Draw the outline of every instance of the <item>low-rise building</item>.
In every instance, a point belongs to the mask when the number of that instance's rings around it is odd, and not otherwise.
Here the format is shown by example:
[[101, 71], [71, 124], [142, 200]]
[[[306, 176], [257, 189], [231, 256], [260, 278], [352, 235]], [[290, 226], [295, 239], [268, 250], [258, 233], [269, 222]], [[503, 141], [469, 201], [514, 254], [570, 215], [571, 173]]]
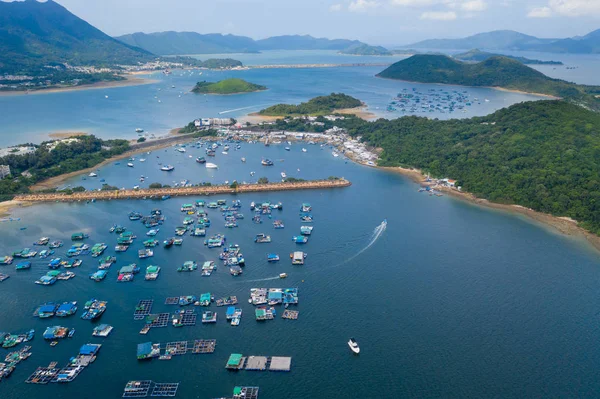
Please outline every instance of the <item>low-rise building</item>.
[[9, 165], [0, 165], [0, 179], [3, 179], [11, 174], [10, 167]]

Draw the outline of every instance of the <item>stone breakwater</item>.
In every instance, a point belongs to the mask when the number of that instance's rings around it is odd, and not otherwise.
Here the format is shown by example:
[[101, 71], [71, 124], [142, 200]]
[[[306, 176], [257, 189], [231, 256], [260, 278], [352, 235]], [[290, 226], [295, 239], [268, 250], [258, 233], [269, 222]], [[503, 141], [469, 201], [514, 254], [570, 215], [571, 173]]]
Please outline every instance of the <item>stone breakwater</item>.
[[351, 182], [343, 178], [335, 180], [324, 180], [293, 182], [281, 182], [261, 184], [241, 184], [234, 188], [228, 185], [183, 187], [146, 189], [92, 191], [78, 192], [70, 194], [66, 193], [51, 193], [25, 194], [16, 196], [14, 200], [20, 202], [66, 202], [79, 201], [102, 200], [148, 198], [160, 198], [166, 196], [182, 196], [228, 194], [253, 192], [281, 191], [315, 189], [338, 188], [351, 186]]

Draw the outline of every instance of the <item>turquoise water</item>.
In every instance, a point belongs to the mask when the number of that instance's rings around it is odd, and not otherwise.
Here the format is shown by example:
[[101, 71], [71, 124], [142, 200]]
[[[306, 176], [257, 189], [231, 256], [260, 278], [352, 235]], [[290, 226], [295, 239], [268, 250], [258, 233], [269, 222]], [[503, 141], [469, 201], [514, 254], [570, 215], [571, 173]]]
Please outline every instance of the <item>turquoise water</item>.
[[[229, 117], [238, 118], [277, 103], [298, 103], [320, 95], [341, 92], [354, 96], [368, 105], [368, 110], [378, 116], [394, 118], [403, 115], [398, 112], [388, 113], [385, 108], [401, 90], [415, 88], [424, 93], [431, 88], [447, 90], [466, 90], [470, 98], [477, 98], [481, 101], [468, 108], [468, 112], [421, 114], [425, 116], [441, 118], [481, 116], [517, 102], [539, 99], [538, 97], [479, 88], [467, 88], [410, 83], [381, 79], [374, 77], [384, 67], [346, 67], [340, 68], [278, 69], [260, 69], [220, 72], [203, 70], [203, 74], [175, 71], [169, 77], [157, 72], [149, 77], [159, 82], [148, 85], [46, 94], [11, 96], [0, 96], [0, 136], [3, 140], [3, 146], [47, 140], [50, 133], [64, 131], [88, 132], [106, 138], [136, 138], [135, 128], [141, 127], [151, 134], [162, 135], [199, 117]], [[195, 95], [189, 92], [198, 80], [218, 80], [235, 76], [270, 88], [264, 92], [225, 96]], [[355, 57], [338, 55], [332, 52], [319, 53], [305, 58], [307, 63], [330, 63], [339, 58], [338, 64], [352, 58], [359, 62], [369, 62], [375, 57]], [[289, 63], [303, 59], [294, 52], [266, 52], [263, 64], [272, 63], [274, 58]], [[258, 55], [247, 55], [254, 58]]]
[[[182, 247], [156, 248], [154, 258], [138, 261], [136, 250], [141, 248], [147, 230], [141, 223], [128, 221], [127, 214], [135, 209], [145, 214], [160, 207], [168, 218], [156, 239], [168, 238], [182, 221], [181, 204], [201, 198], [175, 198], [165, 201], [123, 201], [39, 205], [15, 210], [17, 221], [0, 223], [0, 256], [29, 246], [42, 235], [64, 240], [67, 247], [71, 233], [83, 231], [91, 235], [86, 243], [106, 242], [112, 255], [116, 237], [107, 230], [115, 223], [122, 223], [139, 237], [112, 267], [106, 280], [97, 284], [86, 277], [97, 267], [96, 259], [86, 256], [74, 279], [43, 288], [33, 282], [48, 271], [47, 260], [35, 259], [30, 270], [17, 273], [13, 266], [0, 266], [11, 277], [0, 284], [0, 330], [15, 332], [36, 328], [31, 358], [20, 364], [10, 378], [0, 382], [0, 398], [46, 397], [71, 399], [85, 397], [119, 398], [128, 379], [150, 379], [160, 382], [181, 382], [178, 398], [211, 398], [229, 395], [235, 385], [260, 385], [262, 399], [295, 398], [583, 397], [596, 397], [600, 387], [597, 375], [600, 362], [597, 283], [600, 279], [600, 257], [589, 245], [513, 214], [479, 207], [446, 196], [436, 197], [417, 192], [418, 186], [397, 174], [360, 166], [331, 155], [331, 148], [295, 143], [288, 153], [282, 146], [242, 145], [241, 149], [207, 159], [220, 167], [210, 171], [193, 161], [203, 151], [189, 146], [183, 155], [171, 148], [137, 156], [133, 168], [113, 163], [97, 170], [98, 178], [74, 178], [66, 184], [100, 188], [101, 180], [120, 187], [182, 181], [221, 183], [227, 180], [253, 181], [262, 176], [278, 181], [280, 174], [308, 179], [342, 176], [352, 181], [351, 188], [211, 197], [242, 201], [245, 218], [237, 229], [226, 229], [219, 211], [208, 210], [212, 223], [208, 234], [225, 233], [228, 243], [241, 244], [246, 260], [244, 275], [234, 278], [223, 265], [210, 277], [175, 272], [185, 260], [217, 260], [219, 251], [202, 246], [202, 239], [186, 236]], [[177, 90], [194, 79], [173, 74], [156, 85], [33, 96], [0, 97], [2, 128], [5, 139], [17, 142], [38, 138], [50, 131], [92, 127], [107, 137], [129, 137], [136, 126], [159, 130], [207, 113], [246, 107], [277, 96], [301, 100], [317, 92], [366, 85], [360, 97], [373, 107], [406, 84], [375, 79], [369, 68], [249, 71], [257, 83], [270, 82], [271, 91], [240, 96], [194, 98], [194, 104], [181, 105]], [[244, 313], [240, 327], [232, 327], [224, 321], [225, 308], [210, 307], [219, 312], [218, 324], [151, 330], [147, 337], [138, 334], [142, 324], [131, 317], [138, 299], [154, 298], [154, 312], [171, 312], [177, 309], [163, 304], [166, 297], [210, 292], [217, 298], [235, 294]], [[30, 316], [36, 306], [47, 301], [78, 301], [80, 305], [93, 296], [110, 302], [100, 321], [116, 327], [107, 339], [92, 338], [93, 323], [74, 317], [40, 320]], [[253, 319], [253, 307], [246, 302], [252, 287], [299, 287], [299, 318], [296, 322], [280, 319], [259, 323]], [[71, 384], [29, 385], [23, 382], [36, 368], [57, 360], [63, 366], [87, 341], [104, 343], [97, 360]], [[138, 362], [135, 356], [137, 343], [217, 338], [215, 354], [179, 356], [167, 361]], [[224, 369], [229, 354], [238, 352], [247, 355], [276, 355], [293, 357], [291, 373], [229, 372]], [[303, 267], [292, 266], [287, 255], [298, 248], [290, 239], [299, 232], [298, 208], [303, 201], [312, 203], [315, 230], [303, 250], [309, 254]], [[284, 230], [274, 230], [267, 218], [262, 225], [252, 224], [249, 203], [267, 200], [283, 203], [285, 209], [272, 215], [285, 221]], [[143, 268], [151, 263], [163, 267], [158, 281], [146, 282], [141, 272], [132, 283], [116, 283], [117, 269], [134, 261]], [[51, 347], [40, 338], [45, 327], [58, 324], [77, 329], [74, 337]], [[361, 355], [353, 356], [345, 343], [353, 335], [361, 345]], [[252, 237], [261, 232], [273, 236], [271, 244], [255, 244]], [[274, 265], [266, 262], [266, 252], [277, 252], [282, 260]], [[480, 111], [496, 106], [491, 90]], [[173, 173], [161, 172], [159, 162], [175, 165]], [[259, 165], [263, 156], [275, 161], [273, 168]], [[376, 229], [385, 218], [388, 222], [386, 230]], [[283, 281], [276, 277], [283, 271], [290, 276]]]

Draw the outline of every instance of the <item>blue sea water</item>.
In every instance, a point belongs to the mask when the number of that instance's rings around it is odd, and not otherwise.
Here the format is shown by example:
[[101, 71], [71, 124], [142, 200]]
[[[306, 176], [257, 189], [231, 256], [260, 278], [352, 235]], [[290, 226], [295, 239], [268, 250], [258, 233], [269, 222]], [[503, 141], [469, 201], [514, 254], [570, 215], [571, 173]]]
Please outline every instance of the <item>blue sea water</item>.
[[[405, 115], [399, 112], [386, 112], [387, 106], [398, 93], [405, 89], [410, 91], [414, 88], [422, 92], [432, 89], [448, 91], [467, 91], [470, 98], [478, 100], [464, 112], [444, 113], [421, 113], [420, 115], [440, 118], [481, 116], [518, 102], [540, 99], [536, 96], [497, 91], [492, 89], [431, 85], [388, 80], [375, 77], [384, 67], [362, 67], [283, 69], [254, 69], [238, 71], [203, 71], [201, 76], [198, 71], [175, 71], [169, 76], [159, 73], [150, 74], [149, 78], [154, 79], [156, 83], [146, 85], [45, 94], [9, 96], [0, 96], [0, 136], [3, 140], [3, 146], [48, 140], [50, 132], [86, 132], [105, 138], [136, 138], [135, 128], [141, 127], [149, 134], [164, 135], [174, 128], [183, 126], [198, 117], [240, 117], [278, 103], [298, 103], [320, 95], [341, 92], [354, 96], [367, 104], [367, 110], [380, 117], [396, 118]], [[227, 96], [197, 95], [189, 92], [198, 80], [214, 81], [232, 77], [242, 78], [254, 83], [268, 86], [268, 91]], [[277, 60], [287, 63], [296, 63], [304, 58], [307, 63], [334, 63], [347, 63], [349, 57], [357, 62], [372, 62], [374, 57], [360, 57], [344, 56], [331, 52], [315, 52], [311, 55], [288, 52], [267, 52], [263, 55], [246, 55], [256, 60], [260, 56], [264, 57], [262, 64], [270, 64]]]
[[[64, 256], [73, 232], [83, 231], [91, 235], [86, 243], [106, 242], [111, 255], [117, 238], [107, 230], [115, 223], [123, 224], [138, 236], [133, 246], [113, 265], [106, 280], [97, 284], [86, 277], [97, 268], [97, 260], [85, 255], [74, 279], [43, 288], [33, 282], [48, 271], [47, 260], [34, 259], [32, 269], [16, 273], [13, 266], [0, 266], [11, 277], [0, 284], [0, 331], [18, 332], [36, 328], [31, 357], [19, 365], [11, 377], [0, 382], [0, 398], [45, 397], [72, 399], [80, 397], [119, 397], [128, 379], [181, 382], [178, 397], [203, 399], [229, 395], [235, 385], [261, 386], [261, 398], [303, 398], [595, 397], [600, 388], [597, 376], [600, 359], [598, 317], [600, 305], [596, 284], [600, 279], [600, 256], [586, 243], [510, 213], [475, 206], [450, 197], [437, 197], [417, 192], [418, 186], [398, 174], [360, 166], [333, 155], [328, 147], [294, 143], [289, 153], [280, 145], [243, 145], [241, 149], [207, 159], [220, 167], [210, 171], [193, 161], [203, 151], [189, 146], [184, 155], [171, 148], [137, 156], [132, 169], [123, 162], [99, 168], [97, 178], [74, 178], [66, 184], [100, 188], [100, 179], [121, 188], [158, 182], [169, 184], [187, 179], [193, 182], [255, 181], [261, 175], [277, 181], [281, 174], [308, 179], [342, 176], [354, 183], [348, 188], [169, 199], [165, 201], [135, 200], [46, 204], [17, 209], [11, 215], [19, 221], [0, 223], [0, 256], [29, 246], [41, 236], [64, 240], [66, 245], [56, 253]], [[156, 239], [170, 237], [185, 215], [179, 211], [182, 203], [219, 198], [242, 200], [245, 218], [236, 229], [226, 229], [219, 211], [208, 210], [212, 223], [208, 233], [226, 233], [228, 243], [241, 244], [247, 265], [242, 276], [233, 278], [222, 264], [211, 277], [175, 272], [185, 260], [217, 260], [219, 251], [202, 246], [202, 238], [185, 236], [182, 247], [156, 248], [154, 257], [139, 261], [136, 255], [147, 230], [141, 223], [128, 221], [127, 214], [134, 209], [146, 214], [153, 208], [161, 208], [167, 218]], [[208, 292], [218, 298], [235, 294], [243, 311], [241, 326], [233, 327], [224, 322], [224, 308], [209, 307], [219, 313], [217, 325], [154, 329], [145, 336], [137, 334], [143, 324], [132, 319], [138, 299], [154, 298], [154, 312], [172, 312], [177, 308], [164, 305], [165, 297]], [[36, 306], [47, 301], [78, 301], [80, 306], [91, 297], [108, 300], [108, 309], [99, 321], [116, 327], [106, 340], [91, 337], [94, 324], [76, 317], [39, 320], [31, 316]], [[256, 322], [247, 299], [252, 287], [299, 287], [299, 319]], [[62, 366], [88, 341], [104, 344], [97, 359], [72, 384], [28, 385], [23, 381], [38, 367], [57, 360]], [[138, 362], [135, 355], [137, 343], [217, 338], [215, 354], [175, 356], [169, 361]], [[291, 373], [227, 371], [224, 367], [229, 354], [293, 356]], [[284, 209], [272, 215], [286, 223], [284, 230], [275, 230], [267, 217], [261, 225], [251, 223], [249, 203], [263, 201], [283, 202]], [[144, 281], [142, 271], [132, 283], [116, 283], [117, 269], [134, 261], [143, 269], [152, 263], [163, 268], [157, 282]], [[302, 224], [297, 213], [302, 202], [312, 203], [315, 229], [306, 246], [291, 242]], [[52, 348], [40, 338], [44, 329], [52, 324], [76, 328], [76, 335]], [[110, 108], [117, 114], [111, 123], [125, 136], [138, 122], [123, 125], [128, 107], [144, 109], [143, 104], [123, 99], [120, 107]], [[22, 101], [20, 111], [24, 113], [44, 97], [47, 107], [72, 93], [9, 98]], [[308, 253], [305, 266], [292, 266], [287, 255], [297, 249]], [[105, 101], [103, 90], [79, 92], [79, 102], [87, 107], [85, 95]], [[361, 354], [355, 357], [345, 344], [351, 335], [361, 344]], [[256, 233], [269, 233], [274, 241], [268, 245], [252, 242]], [[282, 261], [271, 265], [265, 261], [267, 252], [278, 252]], [[174, 164], [174, 172], [160, 171], [158, 162]], [[51, 130], [59, 118], [37, 120]], [[111, 100], [133, 87], [109, 90]], [[156, 111], [148, 101], [144, 114], [151, 119]], [[264, 156], [276, 163], [270, 168], [259, 165]], [[68, 121], [73, 114], [62, 109], [62, 119]], [[276, 277], [284, 271], [289, 276], [284, 281]], [[386, 230], [378, 228], [385, 218], [388, 222]], [[289, 88], [305, 94], [307, 87]]]

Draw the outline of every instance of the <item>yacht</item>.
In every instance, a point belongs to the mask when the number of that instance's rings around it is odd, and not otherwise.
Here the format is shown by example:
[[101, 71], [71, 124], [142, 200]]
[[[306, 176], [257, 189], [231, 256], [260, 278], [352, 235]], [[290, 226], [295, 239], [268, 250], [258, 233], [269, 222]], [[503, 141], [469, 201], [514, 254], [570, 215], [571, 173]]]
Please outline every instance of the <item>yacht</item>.
[[165, 165], [161, 167], [161, 170], [164, 171], [170, 171], [174, 170], [174, 166], [170, 165]]
[[281, 176], [284, 180], [287, 176], [285, 172], [281, 172]]
[[97, 177], [97, 174], [93, 172], [92, 171], [89, 175], [89, 177]]
[[302, 148], [302, 152], [307, 152], [306, 148]]
[[216, 164], [212, 163], [206, 163], [205, 166], [207, 168], [212, 169], [216, 169], [219, 167]]
[[349, 342], [348, 340], [348, 345], [353, 353], [358, 354], [360, 353], [360, 349], [358, 344], [357, 343], [354, 338], [350, 338]]
[[186, 149], [182, 147], [179, 148], [175, 151], [177, 151], [181, 153], [185, 153], [186, 151]]
[[126, 166], [130, 167], [134, 167], [134, 164], [130, 162], [126, 164], [128, 165]]
[[140, 133], [144, 132], [144, 129], [140, 128], [136, 128], [135, 131], [138, 133]]

